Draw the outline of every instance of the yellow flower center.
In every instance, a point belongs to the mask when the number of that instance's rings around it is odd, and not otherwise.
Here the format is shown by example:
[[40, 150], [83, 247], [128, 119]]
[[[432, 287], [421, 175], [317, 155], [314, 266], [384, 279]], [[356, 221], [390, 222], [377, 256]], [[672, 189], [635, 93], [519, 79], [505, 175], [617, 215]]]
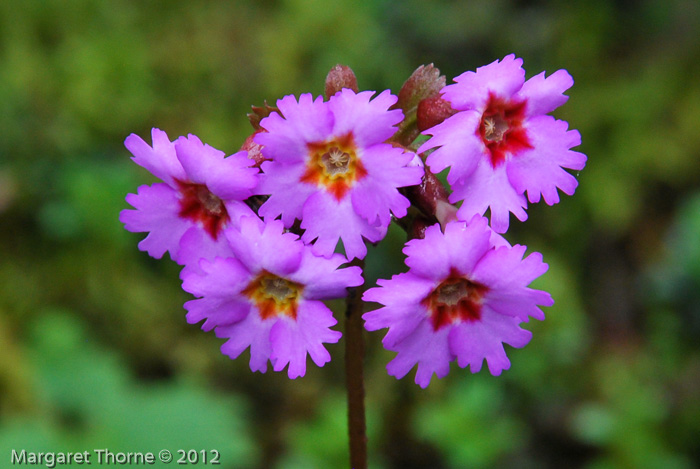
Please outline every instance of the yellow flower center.
[[358, 156], [352, 133], [349, 133], [343, 136], [322, 142], [315, 142], [307, 144], [308, 151], [307, 168], [300, 181], [309, 184], [313, 184], [326, 189], [330, 193], [339, 201], [342, 199], [355, 182], [363, 178], [367, 173]]
[[243, 290], [243, 294], [252, 300], [255, 304], [263, 320], [273, 317], [280, 316], [287, 316], [296, 320], [298, 301], [304, 286], [297, 283], [275, 275], [265, 271], [263, 271]]

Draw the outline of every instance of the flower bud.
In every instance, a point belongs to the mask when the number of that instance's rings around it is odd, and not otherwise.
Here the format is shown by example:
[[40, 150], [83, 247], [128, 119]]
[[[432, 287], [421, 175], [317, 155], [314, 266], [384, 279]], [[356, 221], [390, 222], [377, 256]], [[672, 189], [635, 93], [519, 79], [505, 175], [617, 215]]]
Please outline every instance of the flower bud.
[[426, 167], [425, 173], [420, 184], [408, 187], [404, 190], [412, 205], [416, 207], [426, 216], [437, 220], [438, 203], [442, 202], [449, 205], [448, 198], [448, 194], [446, 189], [440, 180]]
[[404, 83], [398, 95], [398, 102], [391, 108], [403, 110], [404, 116], [404, 120], [399, 126], [398, 130], [392, 140], [407, 146], [411, 145], [420, 132], [417, 123], [417, 112], [420, 104], [423, 100], [437, 96], [446, 83], [446, 79], [437, 68], [430, 64], [418, 67]]
[[250, 106], [253, 112], [246, 114], [251, 124], [256, 131], [261, 131], [260, 122], [261, 120], [269, 115], [274, 112], [281, 114], [278, 108], [273, 106], [269, 106], [266, 101], [265, 101], [263, 106]]
[[452, 108], [449, 102], [448, 102], [438, 95], [421, 100], [418, 105], [417, 112], [417, 126], [419, 131], [423, 131], [439, 124], [456, 113], [457, 111]]
[[328, 99], [339, 91], [345, 88], [348, 88], [357, 93], [359, 90], [356, 77], [351, 68], [347, 66], [338, 64], [331, 69], [327, 75], [325, 83], [325, 97]]
[[425, 238], [425, 232], [428, 227], [433, 224], [426, 218], [422, 216], [416, 216], [412, 221], [407, 231], [407, 240], [417, 239], [421, 239]]
[[246, 151], [249, 158], [255, 161], [254, 167], [260, 167], [261, 163], [266, 160], [262, 153], [263, 146], [259, 144], [254, 141], [254, 137], [258, 134], [262, 132], [266, 132], [264, 129], [260, 128], [252, 134], [248, 136], [241, 147], [240, 151]]

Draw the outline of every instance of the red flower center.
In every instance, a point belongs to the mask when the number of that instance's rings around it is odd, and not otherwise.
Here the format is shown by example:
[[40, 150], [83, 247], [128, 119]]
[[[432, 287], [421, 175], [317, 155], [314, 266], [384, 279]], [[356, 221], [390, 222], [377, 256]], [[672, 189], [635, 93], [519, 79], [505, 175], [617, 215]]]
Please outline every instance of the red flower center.
[[479, 321], [481, 317], [482, 300], [487, 291], [488, 287], [469, 280], [452, 271], [449, 277], [442, 282], [421, 302], [430, 312], [430, 320], [435, 331], [445, 326], [462, 321]]
[[230, 219], [223, 201], [215, 195], [203, 184], [197, 184], [175, 180], [181, 193], [179, 216], [193, 221], [202, 223], [204, 228], [215, 241], [223, 227]]
[[367, 172], [358, 157], [352, 133], [349, 133], [343, 136], [323, 142], [313, 142], [307, 144], [309, 155], [307, 163], [307, 168], [300, 181], [306, 183], [313, 184], [324, 188], [340, 201], [355, 182], [366, 176]]
[[263, 320], [277, 316], [287, 316], [295, 320], [297, 315], [298, 300], [303, 289], [302, 285], [275, 275], [265, 271], [263, 271], [241, 292], [254, 302]]
[[505, 100], [490, 93], [486, 108], [482, 115], [481, 122], [476, 134], [481, 138], [489, 153], [492, 166], [495, 168], [504, 163], [508, 154], [515, 156], [524, 150], [533, 148], [530, 142], [526, 131], [522, 125], [525, 118], [526, 101]]

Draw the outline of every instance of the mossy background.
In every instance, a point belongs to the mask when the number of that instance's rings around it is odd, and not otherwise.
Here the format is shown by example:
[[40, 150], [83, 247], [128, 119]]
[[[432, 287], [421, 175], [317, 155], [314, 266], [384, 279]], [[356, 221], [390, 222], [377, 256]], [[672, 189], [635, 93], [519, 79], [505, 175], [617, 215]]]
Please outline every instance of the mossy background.
[[[421, 391], [410, 376], [398, 382], [383, 369], [392, 354], [381, 349], [381, 333], [368, 334], [367, 385], [370, 461], [374, 468], [559, 467], [612, 468], [644, 467], [687, 468], [700, 466], [700, 47], [700, 4], [694, 0], [568, 1], [285, 0], [187, 1], [11, 0], [0, 3], [0, 425], [0, 462], [9, 465], [10, 449], [33, 451], [150, 451], [186, 449], [221, 451], [222, 468], [331, 468], [348, 466], [341, 344], [328, 346], [334, 360], [321, 370], [311, 365], [306, 377], [290, 382], [284, 373], [251, 374], [245, 356], [233, 362], [219, 353], [220, 339], [186, 324], [177, 266], [165, 259], [155, 261], [135, 248], [142, 235], [125, 232], [117, 219], [127, 193], [154, 179], [131, 161], [122, 140], [133, 131], [150, 141], [150, 127], [165, 129], [171, 137], [193, 133], [226, 153], [235, 153], [251, 130], [245, 116], [251, 106], [301, 92], [322, 93], [325, 73], [338, 62], [353, 67], [362, 89], [397, 89], [417, 65], [433, 62], [449, 78], [513, 53], [522, 58], [529, 76], [566, 68], [576, 80], [568, 103], [554, 113], [581, 132], [588, 165], [579, 175], [578, 192], [555, 206], [531, 205], [527, 223], [513, 221], [507, 239], [543, 253], [551, 268], [534, 286], [550, 291], [556, 302], [543, 322], [530, 322], [534, 340], [522, 350], [508, 349], [513, 367], [498, 378], [453, 367], [449, 376]], [[368, 256], [369, 283], [402, 270], [402, 233], [393, 227], [388, 238]]]

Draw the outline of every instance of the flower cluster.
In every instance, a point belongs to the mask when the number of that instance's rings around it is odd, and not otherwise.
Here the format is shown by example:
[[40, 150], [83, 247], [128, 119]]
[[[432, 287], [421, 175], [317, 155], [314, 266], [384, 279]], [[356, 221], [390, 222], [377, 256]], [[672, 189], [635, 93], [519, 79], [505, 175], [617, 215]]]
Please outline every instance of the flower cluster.
[[[233, 359], [250, 349], [250, 370], [266, 372], [269, 361], [274, 371], [286, 369], [290, 379], [305, 375], [307, 356], [319, 367], [331, 360], [324, 344], [337, 342], [342, 334], [332, 328], [337, 322], [323, 300], [343, 298], [350, 288], [363, 286], [362, 261], [367, 254], [366, 244], [382, 241], [392, 220], [407, 231], [409, 240], [404, 248], [408, 270], [365, 290], [363, 300], [383, 306], [363, 315], [366, 330], [388, 329], [382, 344], [397, 354], [386, 369], [399, 379], [417, 365], [416, 383], [425, 388], [434, 374], [444, 377], [453, 361], [478, 373], [484, 360], [494, 376], [511, 366], [502, 344], [520, 348], [529, 342], [532, 334], [519, 326], [531, 318], [544, 319], [541, 307], [554, 304], [549, 294], [528, 286], [548, 269], [538, 252], [525, 256], [526, 246], [511, 245], [500, 233], [507, 231], [510, 213], [525, 221], [527, 202], [558, 203], [558, 190], [571, 195], [577, 186], [576, 178], [566, 170], [582, 170], [587, 157], [570, 149], [580, 143], [579, 133], [548, 114], [568, 99], [562, 93], [574, 83], [565, 70], [526, 79], [521, 60], [511, 56], [460, 76], [450, 86], [432, 65], [418, 68], [398, 93], [359, 91], [354, 74], [346, 67], [334, 67], [326, 80], [326, 98], [305, 94], [285, 97], [248, 115], [255, 130], [238, 152], [228, 156], [191, 135], [171, 141], [164, 131], [153, 129], [151, 145], [133, 133], [124, 142], [135, 162], [163, 181], [142, 187], [125, 199], [132, 207], [119, 215], [127, 230], [148, 233], [138, 247], [157, 259], [166, 253], [181, 266], [182, 288], [196, 298], [185, 303], [187, 321], [225, 340], [220, 351]], [[449, 168], [446, 187], [436, 175]]]

